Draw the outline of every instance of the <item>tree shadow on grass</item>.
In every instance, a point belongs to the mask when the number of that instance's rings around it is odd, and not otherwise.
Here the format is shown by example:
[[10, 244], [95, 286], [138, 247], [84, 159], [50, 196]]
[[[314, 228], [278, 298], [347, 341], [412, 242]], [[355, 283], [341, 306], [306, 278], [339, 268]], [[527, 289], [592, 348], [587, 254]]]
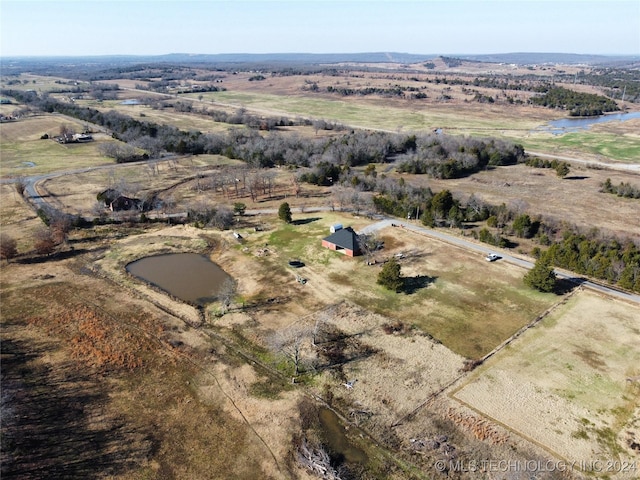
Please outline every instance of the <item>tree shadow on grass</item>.
[[569, 279], [561, 278], [557, 278], [555, 287], [553, 292], [558, 295], [564, 295], [572, 291], [588, 280], [579, 277], [567, 278]]
[[48, 255], [38, 255], [34, 253], [29, 254], [15, 260], [15, 263], [26, 264], [37, 264], [56, 261], [66, 260], [89, 252], [89, 250], [84, 248], [77, 249], [71, 249], [58, 252]]
[[413, 277], [404, 277], [402, 286], [401, 291], [407, 294], [412, 294], [421, 289], [426, 288], [430, 284], [434, 283], [438, 277], [435, 276], [420, 275]]
[[294, 220], [291, 223], [291, 224], [296, 225], [303, 225], [314, 222], [321, 219], [319, 218], [321, 217], [310, 217], [310, 218]]

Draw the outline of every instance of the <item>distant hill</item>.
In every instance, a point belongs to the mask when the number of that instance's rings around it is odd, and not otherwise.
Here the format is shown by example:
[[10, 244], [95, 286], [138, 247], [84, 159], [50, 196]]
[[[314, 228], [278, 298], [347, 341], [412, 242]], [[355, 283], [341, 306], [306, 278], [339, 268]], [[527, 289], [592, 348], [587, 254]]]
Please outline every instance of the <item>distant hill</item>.
[[263, 63], [267, 62], [290, 63], [320, 64], [349, 62], [362, 63], [399, 63], [408, 64], [422, 62], [435, 57], [436, 55], [413, 54], [393, 52], [366, 52], [364, 53], [287, 53], [253, 54], [248, 53], [226, 54], [169, 54], [156, 57], [157, 60], [163, 60], [173, 62], [181, 62], [244, 63]]
[[590, 55], [559, 53], [514, 53], [492, 54], [415, 54], [396, 52], [366, 52], [362, 53], [270, 53], [264, 54], [242, 53], [218, 54], [198, 54], [176, 53], [150, 56], [122, 55], [88, 56], [24, 57], [0, 57], [3, 68], [32, 66], [48, 64], [75, 66], [82, 65], [95, 66], [149, 63], [186, 64], [219, 64], [228, 66], [235, 64], [246, 66], [251, 64], [262, 65], [274, 64], [287, 65], [322, 65], [344, 63], [386, 63], [411, 64], [426, 62], [438, 57], [445, 57], [485, 63], [504, 63], [524, 65], [541, 64], [573, 64], [623, 66], [640, 65], [640, 56], [620, 56]]
[[541, 64], [562, 64], [573, 65], [577, 64], [596, 65], [623, 63], [635, 63], [640, 62], [640, 56], [589, 55], [583, 54], [555, 53], [541, 53], [522, 52], [518, 53], [489, 54], [471, 55], [450, 55], [454, 57], [467, 60], [491, 63], [504, 63], [524, 65]]

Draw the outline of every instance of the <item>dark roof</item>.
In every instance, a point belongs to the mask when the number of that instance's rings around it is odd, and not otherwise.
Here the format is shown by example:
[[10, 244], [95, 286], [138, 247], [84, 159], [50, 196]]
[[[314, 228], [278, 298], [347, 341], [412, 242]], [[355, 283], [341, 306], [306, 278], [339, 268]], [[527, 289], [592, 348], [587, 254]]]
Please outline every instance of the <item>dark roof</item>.
[[111, 202], [111, 208], [114, 210], [126, 210], [139, 209], [142, 202], [141, 200], [124, 196], [119, 196]]
[[358, 237], [354, 230], [350, 227], [346, 227], [337, 231], [324, 239], [326, 241], [334, 244], [342, 248], [354, 251], [354, 252], [359, 251]]

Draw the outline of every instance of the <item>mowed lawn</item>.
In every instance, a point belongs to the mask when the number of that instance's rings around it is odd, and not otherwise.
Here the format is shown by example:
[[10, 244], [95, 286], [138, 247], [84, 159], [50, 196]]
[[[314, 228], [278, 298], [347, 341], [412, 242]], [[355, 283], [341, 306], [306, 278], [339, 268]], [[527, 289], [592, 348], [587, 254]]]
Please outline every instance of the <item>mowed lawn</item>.
[[286, 265], [286, 259], [297, 258], [307, 265], [298, 273], [314, 278], [308, 287], [332, 296], [328, 301], [337, 302], [345, 299], [387, 317], [392, 321], [400, 321], [430, 335], [458, 354], [473, 359], [482, 357], [562, 298], [554, 294], [542, 294], [531, 290], [522, 283], [523, 269], [502, 262], [488, 263], [481, 254], [472, 252], [402, 229], [390, 227], [380, 232], [379, 236], [386, 246], [376, 254], [376, 261], [381, 262], [397, 253], [403, 253], [404, 257], [400, 261], [406, 286], [405, 291], [397, 293], [389, 291], [376, 283], [381, 264], [367, 266], [364, 257], [348, 258], [341, 254], [321, 247], [321, 239], [330, 234], [329, 226], [334, 223], [353, 226], [356, 231], [372, 221], [339, 214], [322, 212], [315, 214], [306, 214], [297, 225], [280, 225], [273, 231], [256, 236], [249, 235], [247, 241], [257, 246], [267, 244], [278, 253], [280, 264]]

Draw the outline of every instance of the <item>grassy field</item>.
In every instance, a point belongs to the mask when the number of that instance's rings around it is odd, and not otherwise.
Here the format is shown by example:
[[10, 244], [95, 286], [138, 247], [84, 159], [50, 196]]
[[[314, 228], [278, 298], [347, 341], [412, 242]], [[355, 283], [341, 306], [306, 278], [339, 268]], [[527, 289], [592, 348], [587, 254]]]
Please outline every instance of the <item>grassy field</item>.
[[516, 116], [497, 118], [482, 114], [482, 110], [476, 107], [478, 116], [463, 114], [453, 106], [421, 106], [416, 104], [409, 106], [394, 105], [385, 100], [342, 100], [298, 95], [282, 96], [265, 93], [227, 91], [204, 94], [206, 99], [228, 104], [240, 105], [253, 110], [303, 116], [324, 119], [353, 126], [393, 131], [431, 131], [436, 128], [450, 129], [456, 133], [464, 133], [468, 131], [483, 131], [487, 133], [503, 130], [527, 130], [535, 128], [539, 123]]
[[[91, 289], [107, 288], [105, 284], [85, 281], [82, 285], [62, 281], [44, 282], [32, 277], [19, 290], [12, 290], [15, 284], [3, 282], [2, 294], [3, 310], [2, 320], [3, 398], [11, 396], [14, 416], [3, 417], [2, 455], [3, 475], [19, 474], [34, 468], [51, 476], [92, 477], [98, 468], [101, 473], [130, 479], [176, 477], [189, 478], [284, 478], [268, 449], [246, 421], [229, 413], [229, 401], [220, 389], [229, 387], [222, 382], [216, 385], [215, 376], [224, 372], [210, 370], [203, 357], [195, 352], [185, 353], [171, 347], [162, 323], [167, 316], [143, 303], [129, 312], [121, 306], [133, 307], [130, 298], [123, 302], [101, 301]], [[119, 363], [122, 357], [139, 366], [129, 367]], [[199, 388], [208, 390], [207, 398], [203, 398], [196, 393]]]
[[196, 130], [205, 133], [215, 133], [228, 131], [232, 126], [228, 124], [213, 121], [211, 118], [201, 115], [175, 112], [170, 109], [157, 109], [144, 105], [123, 105], [122, 100], [97, 102], [90, 100], [81, 100], [76, 103], [105, 112], [110, 111], [115, 111], [133, 118], [140, 121], [152, 122], [163, 125], [171, 125], [183, 130]]
[[35, 232], [42, 228], [43, 225], [41, 220], [17, 192], [13, 184], [2, 184], [0, 187], [0, 197], [1, 201], [0, 216], [0, 231], [5, 234], [16, 240], [18, 251], [22, 252], [30, 250], [32, 246]]
[[584, 291], [576, 295], [542, 321], [540, 325], [515, 342], [475, 372], [465, 384], [454, 393], [454, 397], [464, 402], [483, 414], [533, 440], [558, 456], [572, 460], [594, 460], [594, 443], [598, 445], [597, 456], [601, 459], [635, 459], [639, 455], [629, 448], [630, 442], [640, 438], [640, 425], [635, 414], [640, 406], [640, 383], [625, 379], [640, 376], [640, 331], [635, 321], [638, 317], [638, 307], [609, 299]]
[[469, 358], [478, 358], [486, 354], [520, 328], [533, 320], [548, 307], [560, 299], [554, 295], [536, 293], [523, 286], [521, 269], [505, 264], [487, 264], [483, 257], [426, 237], [401, 229], [388, 228], [380, 233], [380, 237], [385, 243], [385, 248], [377, 254], [378, 260], [383, 260], [395, 254], [404, 252], [405, 257], [401, 262], [409, 293], [392, 293], [375, 283], [380, 266], [366, 266], [363, 257], [349, 258], [321, 247], [321, 239], [329, 234], [329, 225], [336, 223], [353, 226], [356, 230], [371, 221], [353, 219], [335, 214], [327, 215], [321, 213], [294, 217], [300, 224], [282, 226], [267, 234], [258, 235], [246, 232], [249, 247], [266, 243], [277, 250], [279, 260], [283, 265], [287, 259], [298, 258], [308, 265], [299, 273], [313, 277], [309, 288], [332, 292], [336, 300], [345, 299], [390, 318], [401, 321], [431, 335], [456, 353]]
[[46, 133], [50, 136], [58, 135], [62, 126], [67, 126], [78, 131], [83, 131], [85, 125], [81, 122], [62, 116], [45, 114], [21, 119], [14, 122], [0, 124], [1, 160], [2, 176], [14, 176], [40, 174], [104, 164], [114, 161], [100, 154], [98, 147], [100, 143], [116, 141], [101, 134], [94, 134], [94, 142], [78, 144], [60, 144], [52, 139], [44, 140], [39, 138]]
[[[618, 134], [611, 133], [595, 129], [577, 133], [569, 133], [562, 135], [536, 134], [519, 140], [527, 150], [551, 152], [560, 155], [578, 152], [583, 152], [587, 155], [587, 159], [599, 160], [608, 158], [626, 162], [640, 162], [640, 136], [629, 131]], [[628, 127], [632, 129], [632, 121], [628, 121]]]

